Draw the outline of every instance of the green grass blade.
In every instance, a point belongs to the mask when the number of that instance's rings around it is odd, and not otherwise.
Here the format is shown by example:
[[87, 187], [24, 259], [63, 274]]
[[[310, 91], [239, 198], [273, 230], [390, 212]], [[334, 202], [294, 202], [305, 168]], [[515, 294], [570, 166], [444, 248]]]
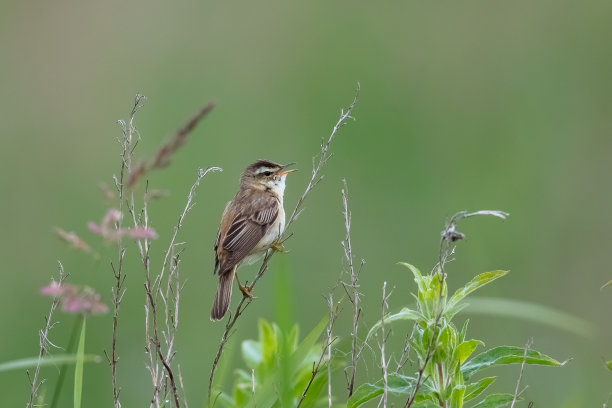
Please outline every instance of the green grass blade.
[[581, 318], [552, 308], [547, 306], [525, 301], [508, 299], [481, 297], [473, 297], [467, 302], [470, 306], [463, 310], [470, 314], [483, 314], [499, 316], [504, 316], [526, 320], [563, 330], [589, 339], [593, 338], [596, 332], [596, 327], [590, 322]]
[[83, 372], [85, 341], [86, 323], [86, 319], [87, 318], [83, 317], [82, 327], [77, 350], [75, 368], [74, 391], [74, 408], [81, 408], [82, 385], [83, 379]]
[[[36, 367], [38, 361], [38, 357], [30, 357], [0, 363], [0, 372]], [[77, 359], [77, 354], [64, 354], [62, 355], [50, 356], [42, 358], [40, 364], [41, 367], [48, 366], [58, 366], [75, 363]], [[100, 363], [103, 359], [101, 356], [92, 354], [87, 354], [83, 356], [84, 363]]]

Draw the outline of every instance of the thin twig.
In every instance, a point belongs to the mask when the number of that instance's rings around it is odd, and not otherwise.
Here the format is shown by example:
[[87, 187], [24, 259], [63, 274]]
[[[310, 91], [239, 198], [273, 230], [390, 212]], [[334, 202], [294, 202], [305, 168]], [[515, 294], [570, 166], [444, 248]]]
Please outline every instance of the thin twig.
[[521, 391], [519, 393], [520, 384], [525, 367], [527, 358], [527, 354], [533, 343], [533, 339], [531, 338], [527, 340], [527, 341], [524, 347], [524, 354], [519, 375], [517, 381], [513, 398], [510, 408], [514, 408], [516, 402], [519, 397], [524, 391], [528, 387], [526, 387]]
[[413, 325], [411, 332], [406, 333], [406, 336], [403, 348], [402, 347], [402, 352], [398, 361], [397, 362], [397, 367], [393, 374], [398, 374], [402, 369], [407, 362], [412, 360], [410, 358], [411, 342], [413, 338], [415, 327], [417, 325]]
[[[131, 170], [131, 164], [133, 151], [138, 141], [134, 142], [134, 137], [138, 134], [134, 125], [134, 118], [136, 113], [141, 106], [145, 96], [137, 94], [130, 114], [130, 118], [127, 124], [123, 120], [118, 121], [122, 129], [123, 136], [120, 142], [122, 148], [120, 178], [114, 177], [116, 188], [118, 192], [119, 202], [119, 211], [121, 215], [118, 219], [115, 225], [115, 229], [119, 232], [122, 228], [123, 210], [125, 189], [124, 187], [125, 179]], [[116, 269], [111, 262], [115, 281], [115, 285], [113, 289], [113, 321], [112, 344], [111, 356], [109, 360], [111, 369], [113, 392], [113, 402], [115, 408], [120, 408], [121, 405], [119, 397], [120, 391], [117, 381], [117, 364], [118, 360], [116, 344], [117, 340], [119, 309], [124, 292], [123, 285], [125, 278], [125, 274], [123, 274], [123, 262], [125, 254], [125, 249], [122, 244], [122, 237], [119, 236], [117, 247], [118, 251], [118, 264]]]
[[[197, 177], [188, 194], [187, 201], [175, 227], [174, 232], [164, 256], [164, 260], [159, 274], [151, 281], [150, 265], [149, 260], [150, 242], [147, 237], [138, 241], [140, 255], [145, 271], [145, 293], [146, 297], [145, 308], [145, 348], [149, 356], [148, 367], [153, 384], [153, 394], [151, 400], [151, 406], [160, 407], [162, 401], [166, 399], [167, 388], [164, 383], [168, 379], [175, 406], [180, 407], [180, 398], [177, 385], [177, 380], [171, 362], [175, 353], [174, 348], [176, 331], [178, 326], [180, 292], [182, 288], [179, 276], [179, 255], [175, 253], [177, 246], [182, 244], [176, 242], [177, 237], [187, 213], [192, 208], [196, 190], [203, 178], [211, 171], [222, 171], [216, 167], [212, 167], [205, 170], [199, 168]], [[163, 341], [163, 351], [158, 326], [158, 301], [160, 297], [163, 304], [164, 318], [162, 323]], [[143, 209], [143, 226], [148, 229], [149, 223], [147, 205], [146, 200]], [[131, 212], [135, 227], [139, 223], [132, 205]], [[159, 363], [161, 363], [161, 368], [167, 375], [160, 375]], [[181, 377], [179, 372], [179, 384], [183, 389]], [[183, 391], [183, 400], [186, 405], [186, 399]], [[165, 286], [162, 290], [162, 285], [165, 281]], [[155, 352], [152, 352], [151, 348], [155, 348]], [[168, 273], [165, 272], [168, 264]]]
[[358, 361], [364, 344], [359, 344], [358, 334], [359, 320], [362, 310], [360, 305], [359, 276], [365, 262], [363, 259], [358, 271], [355, 270], [353, 260], [350, 229], [351, 227], [351, 213], [348, 207], [348, 188], [346, 180], [343, 180], [344, 187], [342, 190], [343, 212], [345, 224], [345, 238], [342, 244], [346, 261], [347, 260], [350, 283], [341, 282], [347, 294], [348, 299], [352, 306], [352, 312], [353, 322], [351, 336], [351, 365], [345, 369], [347, 380], [348, 397], [350, 398], [353, 393]]
[[381, 340], [379, 344], [379, 347], [381, 351], [381, 369], [382, 371], [384, 388], [383, 389], [383, 394], [380, 401], [378, 406], [383, 406], [383, 408], [387, 408], [388, 390], [388, 369], [390, 358], [390, 356], [388, 361], [385, 353], [385, 345], [387, 340], [387, 336], [389, 336], [385, 334], [385, 326], [384, 319], [388, 309], [388, 300], [391, 294], [386, 292], [387, 281], [383, 282], [382, 295], [382, 303], [381, 307], [382, 311], [381, 326]]
[[[326, 142], [321, 142], [321, 151], [319, 156], [319, 160], [313, 167], [311, 178], [307, 185], [303, 194], [298, 200], [294, 209], [286, 224], [279, 240], [282, 243], [292, 236], [289, 232], [289, 228], [301, 213], [303, 204], [310, 191], [315, 187], [322, 178], [320, 173], [324, 165], [330, 158], [329, 148], [337, 133], [340, 128], [345, 125], [348, 119], [354, 119], [351, 114], [358, 98], [360, 87], [358, 82], [355, 96], [352, 102], [346, 110], [342, 109], [340, 117], [334, 126], [330, 135]], [[230, 314], [223, 333], [221, 339], [217, 353], [214, 359], [209, 378], [208, 391], [208, 397], [209, 405], [212, 395], [212, 388], [215, 372], [231, 331], [237, 320], [254, 299], [245, 294], [239, 303], [234, 314]], [[273, 249], [269, 249], [266, 253], [257, 274], [248, 288], [252, 291], [257, 282], [267, 270], [270, 259], [275, 252]]]
[[[45, 325], [43, 329], [39, 331], [39, 353], [37, 363], [31, 383], [31, 387], [29, 399], [26, 404], [26, 408], [32, 408], [40, 386], [44, 380], [39, 383], [38, 379], [40, 371], [40, 366], [43, 358], [52, 344], [49, 340], [49, 333], [55, 324], [50, 322], [52, 322], [53, 315], [62, 298], [59, 296], [54, 296], [49, 312], [45, 317]], [[58, 260], [59, 276], [59, 286], [61, 286], [65, 279], [65, 275], [63, 265]]]
[[299, 408], [306, 396], [311, 386], [320, 370], [321, 366], [327, 356], [328, 380], [328, 404], [330, 408], [332, 405], [331, 382], [331, 351], [332, 345], [338, 338], [333, 336], [333, 326], [340, 312], [340, 305], [338, 304], [334, 305], [332, 292], [330, 293], [327, 298], [329, 310], [329, 319], [326, 331], [326, 340], [323, 345], [321, 354], [317, 363], [313, 362], [313, 366], [310, 379], [303, 391], [296, 408]]

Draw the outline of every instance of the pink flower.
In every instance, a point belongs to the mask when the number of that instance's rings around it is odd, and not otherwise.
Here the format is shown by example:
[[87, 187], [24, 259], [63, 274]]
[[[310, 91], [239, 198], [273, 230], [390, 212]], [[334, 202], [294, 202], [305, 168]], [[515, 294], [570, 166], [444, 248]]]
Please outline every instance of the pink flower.
[[56, 232], [59, 237], [66, 242], [72, 246], [73, 248], [82, 250], [86, 252], [90, 252], [91, 250], [90, 246], [75, 233], [73, 232], [68, 232], [60, 228], [56, 227]]
[[123, 228], [117, 229], [116, 224], [122, 217], [121, 212], [115, 209], [109, 209], [102, 221], [100, 225], [99, 225], [94, 222], [89, 222], [88, 227], [90, 231], [105, 238], [108, 241], [116, 241], [125, 236], [136, 239], [143, 239], [147, 238], [154, 239], [158, 237], [157, 233], [151, 228], [147, 228], [139, 226], [132, 228]]
[[49, 285], [41, 288], [40, 290], [40, 294], [47, 295], [55, 297], [59, 296], [63, 293], [63, 289], [64, 289], [58, 282], [52, 281]]
[[147, 238], [156, 239], [158, 236], [156, 232], [152, 229], [151, 228], [139, 227], [135, 227], [135, 228], [127, 230], [127, 234], [130, 238], [141, 239]]
[[44, 295], [48, 295], [56, 297], [61, 297], [61, 302], [62, 310], [69, 313], [99, 314], [108, 312], [108, 308], [100, 299], [100, 295], [94, 292], [92, 288], [86, 287], [79, 294], [79, 289], [76, 285], [66, 284], [61, 285], [57, 282], [53, 282], [49, 285], [41, 288], [40, 293]]

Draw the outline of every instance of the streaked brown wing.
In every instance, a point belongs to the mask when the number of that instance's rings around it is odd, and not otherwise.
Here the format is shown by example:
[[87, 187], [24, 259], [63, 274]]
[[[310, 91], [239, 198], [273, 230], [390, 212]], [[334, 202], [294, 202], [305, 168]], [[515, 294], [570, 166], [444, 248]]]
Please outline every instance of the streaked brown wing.
[[256, 246], [276, 219], [279, 212], [279, 203], [273, 196], [267, 196], [253, 200], [253, 204], [237, 214], [229, 227], [222, 240], [221, 248], [217, 249], [217, 254], [219, 254], [220, 250], [224, 251], [223, 257], [218, 256], [221, 262], [220, 271], [225, 271], [230, 269], [243, 260]]

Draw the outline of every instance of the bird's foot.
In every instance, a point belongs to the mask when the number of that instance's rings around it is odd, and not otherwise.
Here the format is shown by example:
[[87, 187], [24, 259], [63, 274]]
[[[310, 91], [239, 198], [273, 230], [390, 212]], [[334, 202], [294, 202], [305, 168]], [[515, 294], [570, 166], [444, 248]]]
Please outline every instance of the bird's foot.
[[245, 298], [250, 298], [248, 299], [253, 300], [253, 296], [251, 290], [252, 289], [251, 286], [248, 286], [248, 281], [246, 281], [244, 286], [239, 283], [241, 282], [237, 281], [239, 288]]
[[286, 250], [286, 249], [282, 241], [279, 241], [281, 240], [277, 238], [270, 246], [271, 249], [276, 252], [284, 253], [288, 253], [290, 251]]

